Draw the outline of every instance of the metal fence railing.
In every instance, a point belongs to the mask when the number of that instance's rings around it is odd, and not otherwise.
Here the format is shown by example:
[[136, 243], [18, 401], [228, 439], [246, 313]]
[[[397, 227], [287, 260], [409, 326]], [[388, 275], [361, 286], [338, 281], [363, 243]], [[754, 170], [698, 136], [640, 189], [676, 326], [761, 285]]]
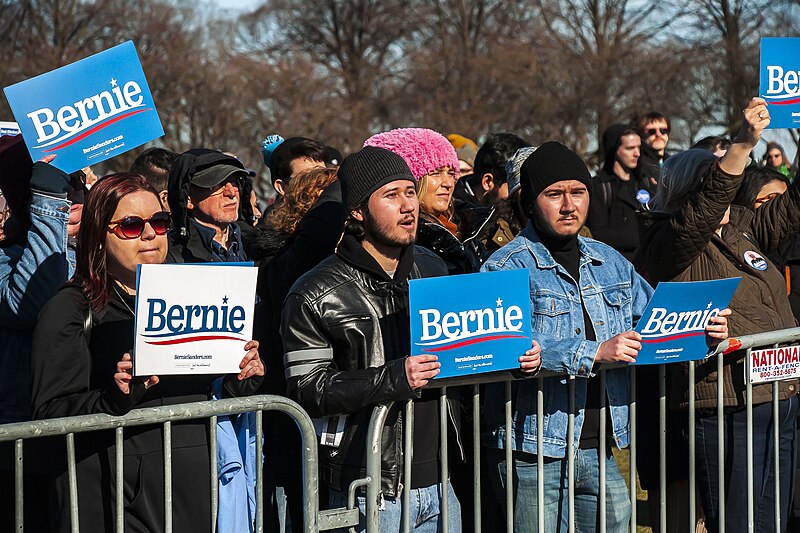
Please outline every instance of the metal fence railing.
[[[473, 515], [475, 532], [481, 532], [481, 499], [482, 483], [480, 465], [481, 444], [480, 437], [481, 404], [479, 383], [505, 382], [505, 434], [506, 494], [506, 530], [514, 531], [513, 468], [511, 439], [512, 411], [511, 383], [514, 379], [509, 372], [489, 377], [461, 378], [441, 383], [431, 382], [430, 387], [441, 386], [439, 407], [441, 479], [445, 487], [449, 476], [446, 407], [447, 389], [456, 386], [470, 386], [472, 393], [472, 439], [474, 448], [473, 477]], [[748, 471], [748, 531], [754, 532], [753, 482], [752, 385], [749, 379], [751, 350], [763, 347], [775, 347], [800, 340], [800, 328], [788, 329], [730, 339], [719, 345], [710, 358], [717, 358], [717, 373], [722, 377], [724, 357], [733, 351], [745, 350], [746, 409], [748, 418], [747, 449]], [[375, 406], [368, 432], [366, 477], [353, 485], [366, 485], [366, 528], [368, 533], [379, 532], [380, 452], [380, 435], [392, 405], [388, 403]], [[660, 531], [667, 531], [667, 462], [666, 422], [667, 410], [666, 365], [659, 365], [659, 442], [658, 459], [660, 466], [658, 517], [650, 517]], [[569, 521], [569, 531], [574, 531], [575, 481], [575, 457], [574, 425], [576, 412], [575, 397], [575, 376], [566, 376], [569, 396], [567, 462]], [[631, 434], [628, 483], [632, 506], [629, 530], [637, 531], [636, 408], [636, 367], [630, 367], [631, 404], [629, 413]], [[695, 531], [696, 522], [695, 503], [697, 498], [695, 425], [696, 415], [694, 386], [689, 389], [689, 458], [688, 531]], [[535, 377], [525, 378], [536, 382], [538, 501], [539, 510], [544, 507], [543, 402], [543, 380], [563, 375], [542, 372]], [[407, 401], [404, 406], [404, 486], [411, 486], [411, 458], [413, 454], [413, 401]], [[624, 365], [605, 366], [594, 379], [600, 379], [600, 457], [606, 457], [606, 408], [605, 372]], [[717, 379], [718, 458], [724, 458], [725, 450], [723, 416], [723, 379]], [[606, 531], [606, 471], [604, 463], [600, 460], [599, 532]], [[718, 469], [720, 532], [725, 532], [725, 461], [720, 459]], [[403, 492], [403, 532], [410, 531], [409, 504], [409, 490]], [[780, 483], [775, 483], [775, 530], [780, 532]], [[778, 418], [778, 387], [773, 387], [773, 420]], [[780, 454], [774, 453], [774, 477], [779, 480]], [[695, 383], [695, 361], [688, 364], [689, 383]], [[545, 531], [544, 514], [540, 511], [536, 528], [541, 532]], [[777, 424], [773, 424], [774, 448], [779, 449]], [[447, 517], [447, 498], [443, 497], [440, 517]], [[449, 530], [446, 518], [440, 529], [445, 533]], [[351, 509], [355, 489], [351, 487]]]
[[[66, 436], [67, 460], [72, 531], [79, 531], [78, 500], [74, 435], [78, 433], [114, 429], [115, 433], [116, 532], [124, 531], [122, 476], [124, 430], [129, 427], [162, 424], [164, 437], [164, 475], [165, 531], [171, 532], [171, 424], [178, 421], [209, 418], [211, 476], [212, 531], [216, 529], [217, 513], [216, 421], [218, 416], [256, 412], [256, 435], [262, 434], [262, 412], [272, 410], [285, 413], [295, 420], [302, 438], [304, 531], [314, 532], [355, 526], [360, 522], [356, 494], [363, 489], [366, 495], [366, 529], [370, 533], [379, 531], [379, 511], [381, 468], [381, 431], [393, 406], [389, 403], [375, 406], [367, 433], [366, 476], [350, 484], [347, 508], [320, 510], [317, 437], [310, 417], [297, 403], [282, 397], [266, 395], [133, 410], [125, 416], [91, 415], [0, 425], [0, 442], [14, 441], [16, 531], [23, 531], [23, 453], [25, 440], [52, 436]], [[504, 383], [506, 493], [506, 529], [514, 531], [513, 461], [511, 448], [512, 404], [512, 373], [501, 373], [430, 383], [432, 388], [439, 387], [440, 479], [446, 488], [449, 477], [447, 423], [447, 390], [456, 387], [468, 387], [471, 394], [473, 462], [473, 520], [476, 533], [481, 531], [481, 495], [484, 488], [481, 469], [481, 384]], [[752, 350], [800, 341], [800, 327], [730, 339], [721, 344], [715, 353], [718, 374], [722, 376], [724, 358], [732, 351], [745, 350], [747, 433], [747, 501], [748, 531], [755, 531], [753, 480], [753, 391], [749, 378]], [[658, 516], [650, 517], [660, 531], [667, 531], [666, 428], [667, 405], [666, 366], [660, 365], [658, 376], [659, 445], [658, 456], [660, 467]], [[636, 367], [630, 367], [631, 400], [629, 413], [631, 434], [628, 484], [631, 504], [630, 530], [636, 532], [637, 518]], [[694, 509], [697, 496], [695, 427], [696, 415], [694, 388], [690, 386], [688, 417], [688, 531], [694, 531], [696, 522]], [[575, 480], [575, 458], [574, 426], [576, 411], [574, 376], [566, 376], [569, 396], [567, 461], [569, 530], [574, 532]], [[524, 379], [536, 385], [538, 509], [544, 508], [543, 426], [544, 380], [563, 375], [542, 372], [536, 376]], [[413, 454], [413, 401], [403, 404], [404, 487], [411, 487], [411, 458]], [[606, 457], [606, 371], [628, 365], [605, 366], [594, 379], [600, 379], [600, 457]], [[723, 379], [717, 381], [718, 458], [725, 458]], [[263, 531], [263, 464], [256, 462], [256, 531]], [[717, 475], [720, 531], [725, 532], [725, 460], [720, 460]], [[600, 461], [599, 531], [604, 532], [606, 521], [606, 471], [604, 462]], [[409, 503], [410, 490], [401, 490], [403, 531], [410, 531]], [[780, 483], [775, 482], [775, 531], [781, 531]], [[779, 401], [777, 387], [773, 387], [772, 416], [777, 421]], [[776, 482], [779, 478], [781, 455], [775, 452], [773, 466]], [[695, 382], [696, 363], [688, 363], [689, 384]], [[544, 513], [539, 512], [535, 529], [545, 532]], [[448, 500], [445, 496], [441, 503], [441, 517], [448, 517]], [[773, 441], [777, 451], [779, 437], [777, 424], [773, 424]], [[256, 438], [257, 457], [262, 457], [262, 440]], [[448, 533], [449, 529], [445, 519], [441, 531]]]
[[[78, 482], [76, 474], [75, 433], [115, 429], [115, 530], [119, 533], [125, 531], [123, 503], [123, 440], [125, 428], [157, 424], [163, 425], [164, 445], [164, 530], [169, 533], [173, 530], [171, 507], [172, 496], [171, 435], [173, 422], [195, 419], [209, 419], [210, 473], [212, 521], [210, 529], [215, 532], [217, 521], [218, 486], [216, 442], [216, 424], [218, 416], [255, 412], [256, 435], [262, 435], [262, 411], [276, 411], [285, 413], [295, 421], [300, 431], [303, 449], [303, 494], [304, 528], [306, 532], [313, 533], [348, 526], [358, 522], [357, 512], [340, 509], [319, 512], [318, 450], [315, 430], [310, 417], [296, 402], [280, 396], [264, 395], [131, 410], [126, 416], [117, 417], [101, 414], [42, 420], [0, 425], [0, 442], [14, 441], [15, 485], [15, 531], [24, 531], [23, 514], [25, 503], [23, 499], [23, 453], [25, 441], [41, 437], [66, 436], [68, 481], [69, 485], [71, 530], [76, 533], [81, 528], [78, 519]], [[263, 463], [256, 460], [256, 531], [263, 531], [264, 519], [262, 498], [263, 482]], [[262, 439], [256, 438], [256, 457], [262, 457]]]

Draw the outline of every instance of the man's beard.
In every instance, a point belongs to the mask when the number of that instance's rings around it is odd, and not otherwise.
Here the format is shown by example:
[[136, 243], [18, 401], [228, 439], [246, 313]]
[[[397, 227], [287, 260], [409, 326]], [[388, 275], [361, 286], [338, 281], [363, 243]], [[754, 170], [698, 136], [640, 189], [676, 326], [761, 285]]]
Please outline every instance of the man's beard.
[[376, 244], [389, 247], [404, 247], [413, 244], [416, 238], [416, 233], [408, 234], [398, 231], [397, 235], [392, 235], [391, 228], [389, 225], [383, 226], [373, 219], [367, 210], [364, 211], [364, 219], [365, 231]]

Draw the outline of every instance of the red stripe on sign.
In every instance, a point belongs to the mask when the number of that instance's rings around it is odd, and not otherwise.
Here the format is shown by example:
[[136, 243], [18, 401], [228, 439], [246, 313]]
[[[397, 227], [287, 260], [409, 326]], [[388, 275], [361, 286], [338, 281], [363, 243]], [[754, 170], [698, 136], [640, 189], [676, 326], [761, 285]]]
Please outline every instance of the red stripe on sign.
[[143, 109], [134, 111], [117, 116], [95, 127], [90, 129], [78, 136], [54, 147], [45, 150], [45, 152], [52, 152], [71, 145], [114, 123], [136, 114], [151, 110], [152, 108]]
[[705, 335], [705, 331], [699, 331], [697, 332], [692, 332], [661, 337], [653, 339], [644, 339], [640, 342], [648, 344], [653, 343], [657, 343], [669, 341], [676, 340], [683, 338], [701, 335]]
[[800, 98], [799, 98], [794, 99], [781, 101], [769, 101], [770, 106], [771, 105], [786, 105], [800, 103]]
[[245, 341], [237, 337], [217, 335], [209, 335], [205, 336], [197, 336], [178, 339], [173, 339], [162, 341], [145, 341], [147, 344], [159, 346], [180, 344], [199, 341], [216, 340], [235, 340], [244, 342]]
[[525, 338], [525, 336], [519, 335], [496, 335], [492, 336], [472, 339], [456, 343], [451, 345], [433, 348], [423, 348], [423, 351], [428, 352], [436, 352], [445, 351], [482, 342], [485, 342], [495, 340], [513, 338]]

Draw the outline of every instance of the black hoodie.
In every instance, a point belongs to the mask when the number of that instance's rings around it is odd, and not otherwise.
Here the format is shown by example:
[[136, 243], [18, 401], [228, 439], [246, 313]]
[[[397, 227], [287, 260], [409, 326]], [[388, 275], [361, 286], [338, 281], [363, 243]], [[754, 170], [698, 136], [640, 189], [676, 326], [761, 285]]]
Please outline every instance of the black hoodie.
[[172, 217], [172, 228], [169, 234], [169, 246], [168, 261], [181, 263], [210, 262], [215, 261], [211, 250], [207, 250], [202, 240], [189, 220], [190, 216], [187, 208], [190, 185], [190, 176], [203, 169], [220, 164], [227, 164], [245, 170], [243, 164], [236, 158], [215, 150], [200, 148], [194, 148], [180, 155], [171, 165], [168, 181], [168, 202]]
[[593, 178], [591, 199], [587, 223], [594, 238], [611, 246], [628, 259], [632, 259], [639, 244], [640, 238], [638, 224], [635, 213], [652, 193], [649, 184], [636, 178], [635, 172], [631, 172], [631, 179], [625, 182], [614, 173], [614, 166], [618, 149], [624, 132], [633, 129], [623, 124], [613, 124], [604, 131], [602, 142], [604, 153], [603, 169]]

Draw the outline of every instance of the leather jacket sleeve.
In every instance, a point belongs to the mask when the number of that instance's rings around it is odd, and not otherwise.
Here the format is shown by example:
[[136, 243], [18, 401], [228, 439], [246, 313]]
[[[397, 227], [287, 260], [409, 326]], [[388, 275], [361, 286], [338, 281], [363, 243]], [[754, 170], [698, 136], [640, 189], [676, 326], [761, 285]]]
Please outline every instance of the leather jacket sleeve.
[[386, 400], [401, 400], [413, 398], [416, 394], [410, 387], [405, 374], [405, 357], [391, 360], [380, 366], [367, 368], [357, 368], [360, 359], [357, 354], [349, 353], [347, 346], [334, 350], [333, 346], [323, 333], [323, 319], [306, 298], [296, 293], [290, 293], [283, 307], [281, 329], [284, 348], [284, 360], [288, 395], [302, 406], [313, 417], [352, 413]]

